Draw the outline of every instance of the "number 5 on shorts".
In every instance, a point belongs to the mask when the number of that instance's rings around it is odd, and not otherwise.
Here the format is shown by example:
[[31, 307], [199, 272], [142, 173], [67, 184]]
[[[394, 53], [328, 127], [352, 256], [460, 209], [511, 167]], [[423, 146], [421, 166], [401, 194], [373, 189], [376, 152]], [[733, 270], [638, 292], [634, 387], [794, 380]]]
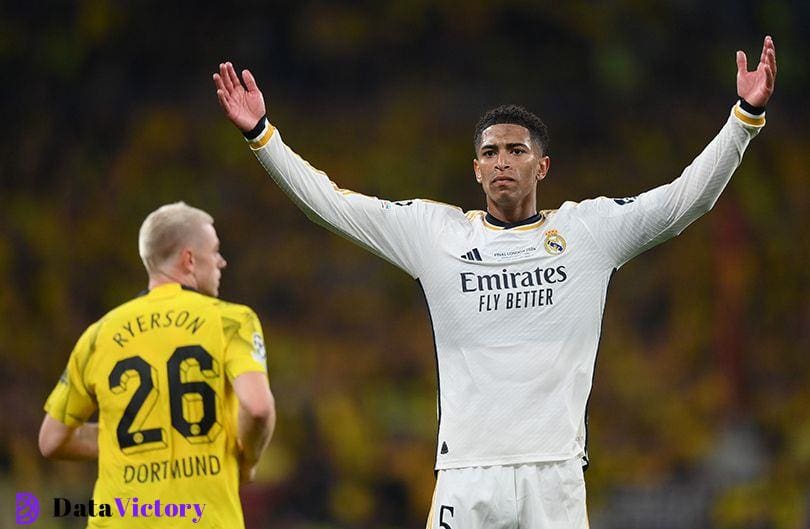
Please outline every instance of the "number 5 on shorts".
[[442, 529], [453, 529], [444, 519], [445, 511], [449, 511], [449, 518], [453, 518], [454, 514], [454, 507], [445, 505], [441, 505], [439, 513], [439, 527]]

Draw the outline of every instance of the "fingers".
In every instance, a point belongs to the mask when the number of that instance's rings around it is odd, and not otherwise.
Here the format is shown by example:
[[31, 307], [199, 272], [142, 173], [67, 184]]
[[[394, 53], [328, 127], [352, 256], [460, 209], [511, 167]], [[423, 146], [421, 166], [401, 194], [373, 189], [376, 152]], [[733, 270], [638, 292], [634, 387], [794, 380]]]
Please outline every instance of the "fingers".
[[772, 37], [768, 35], [764, 38], [762, 54], [764, 58], [767, 50], [775, 50], [775, 48]]
[[217, 89], [216, 93], [219, 101], [222, 108], [228, 111], [231, 105], [231, 103], [227, 95], [223, 89]]
[[775, 54], [774, 50], [770, 49], [772, 50], [768, 50], [767, 55], [765, 60], [762, 64], [764, 69], [768, 72], [774, 77], [776, 76], [776, 71], [777, 71]]
[[767, 35], [764, 39], [760, 59], [760, 63], [764, 63], [766, 62], [767, 52], [768, 49], [771, 44], [770, 40], [768, 36]]
[[766, 36], [764, 40], [760, 62], [757, 69], [761, 71], [764, 75], [764, 81], [765, 87], [768, 92], [773, 92], [777, 70], [776, 62], [775, 47], [772, 37]]
[[222, 81], [224, 90], [228, 93], [232, 93], [234, 89], [234, 85], [229, 75], [227, 65], [230, 63], [220, 63], [219, 68], [219, 74]]
[[213, 81], [218, 92], [219, 90], [224, 91], [225, 89], [221, 76], [217, 73], [213, 73]]
[[763, 69], [765, 74], [765, 83], [766, 87], [769, 91], [773, 91], [774, 86], [775, 82], [775, 73], [769, 65], [765, 65]]
[[776, 59], [776, 53], [775, 46], [771, 37], [767, 35], [766, 40], [766, 44], [767, 48], [766, 55], [766, 62], [771, 68], [773, 74], [775, 78], [777, 72]]
[[746, 55], [742, 50], [738, 50], [736, 54], [736, 60], [738, 71], [738, 76], [745, 74], [747, 71], [747, 59]]
[[235, 87], [241, 88], [242, 84], [236, 73], [232, 63], [228, 62], [226, 63], [227, 73], [231, 83]]
[[221, 106], [227, 113], [230, 107], [230, 101], [226, 93], [222, 78], [218, 73], [213, 73], [213, 81], [215, 85], [217, 97]]
[[259, 90], [256, 82], [250, 71], [245, 68], [242, 72], [242, 76], [244, 80], [247, 90], [250, 92], [258, 91]]
[[776, 57], [775, 46], [773, 40], [771, 36], [766, 36], [763, 45], [760, 61], [761, 64], [768, 64], [771, 68], [775, 75], [776, 71]]
[[[771, 74], [775, 77], [777, 69], [776, 64], [775, 46], [771, 36], [766, 36], [763, 41], [763, 45], [757, 69], [761, 69], [766, 65], [770, 66]], [[738, 74], [742, 74], [747, 72], [747, 58], [744, 52], [738, 50], [736, 59], [738, 70]]]

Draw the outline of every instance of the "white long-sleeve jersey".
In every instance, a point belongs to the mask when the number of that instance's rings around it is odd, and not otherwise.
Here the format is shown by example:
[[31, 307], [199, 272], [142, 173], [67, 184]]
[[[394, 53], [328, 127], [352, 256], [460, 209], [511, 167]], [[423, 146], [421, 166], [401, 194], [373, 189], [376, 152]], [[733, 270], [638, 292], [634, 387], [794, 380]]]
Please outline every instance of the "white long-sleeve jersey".
[[522, 223], [505, 226], [482, 211], [464, 212], [456, 207], [421, 199], [391, 202], [341, 189], [292, 151], [268, 122], [250, 145], [271, 177], [312, 220], [364, 247], [401, 268], [421, 283], [432, 323], [438, 372], [438, 433], [436, 469], [563, 460], [583, 455], [586, 461], [586, 406], [591, 389], [607, 286], [612, 272], [636, 255], [676, 235], [713, 206], [741, 159], [745, 147], [766, 121], [735, 106], [726, 125], [675, 181], [630, 198], [616, 199], [601, 197], [576, 203], [567, 201], [557, 210], [544, 211]]

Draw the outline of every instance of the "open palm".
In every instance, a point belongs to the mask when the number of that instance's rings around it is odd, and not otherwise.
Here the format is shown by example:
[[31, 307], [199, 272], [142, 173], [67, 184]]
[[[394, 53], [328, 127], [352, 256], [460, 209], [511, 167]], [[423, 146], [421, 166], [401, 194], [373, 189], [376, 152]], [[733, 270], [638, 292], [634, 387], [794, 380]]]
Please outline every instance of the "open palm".
[[756, 107], [765, 107], [774, 90], [775, 80], [777, 69], [774, 43], [770, 36], [766, 35], [759, 63], [754, 71], [748, 71], [746, 54], [742, 51], [738, 51], [736, 59], [738, 69], [737, 74], [737, 89], [738, 95], [750, 104]]
[[244, 86], [237, 75], [231, 62], [226, 62], [219, 65], [219, 73], [214, 73], [213, 78], [219, 102], [231, 122], [244, 132], [250, 131], [266, 113], [264, 98], [249, 70], [243, 70], [242, 74], [244, 81]]

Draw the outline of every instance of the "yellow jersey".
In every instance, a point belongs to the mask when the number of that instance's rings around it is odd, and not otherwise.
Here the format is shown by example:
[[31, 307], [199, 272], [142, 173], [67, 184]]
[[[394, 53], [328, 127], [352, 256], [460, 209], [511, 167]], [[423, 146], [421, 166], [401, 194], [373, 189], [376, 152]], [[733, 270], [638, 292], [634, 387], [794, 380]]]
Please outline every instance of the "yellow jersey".
[[176, 284], [160, 285], [145, 294], [114, 309], [83, 332], [68, 360], [67, 369], [46, 401], [45, 410], [50, 416], [73, 428], [83, 424], [98, 410], [99, 434], [99, 471], [93, 498], [97, 513], [88, 518], [88, 527], [145, 528], [191, 527], [200, 528], [242, 528], [244, 523], [239, 496], [238, 437], [238, 403], [231, 382], [245, 372], [267, 372], [263, 334], [256, 314], [248, 307], [222, 301]]

